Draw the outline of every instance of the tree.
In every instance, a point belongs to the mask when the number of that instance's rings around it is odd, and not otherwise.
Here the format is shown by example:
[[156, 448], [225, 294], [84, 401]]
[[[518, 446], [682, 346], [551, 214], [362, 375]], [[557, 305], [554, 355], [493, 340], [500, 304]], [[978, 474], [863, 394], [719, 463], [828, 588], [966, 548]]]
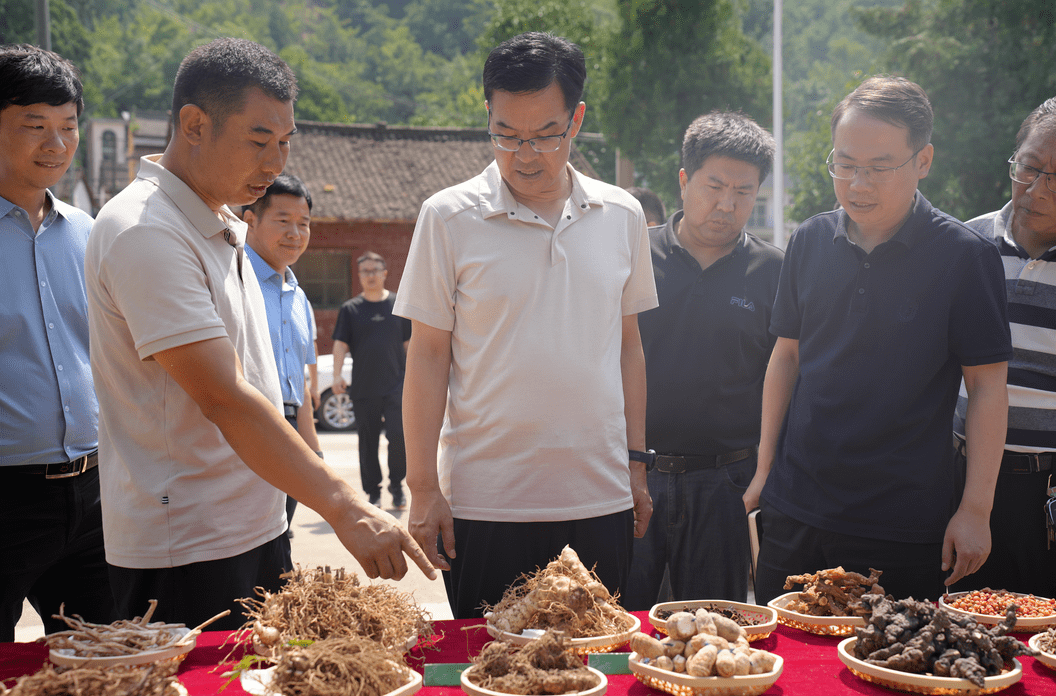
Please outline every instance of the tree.
[[1009, 198], [1011, 190], [1006, 161], [1014, 150], [1015, 135], [1023, 119], [1039, 104], [1056, 93], [1056, 8], [1052, 2], [1004, 2], [1000, 0], [908, 0], [902, 8], [861, 11], [863, 29], [889, 42], [882, 62], [889, 72], [901, 74], [923, 86], [935, 110], [935, 163], [920, 188], [938, 208], [964, 220], [1001, 207]]
[[763, 124], [770, 123], [770, 57], [743, 34], [733, 0], [618, 0], [622, 26], [612, 40], [608, 62], [609, 72], [608, 97], [601, 116], [611, 140], [634, 162], [639, 181], [659, 193], [669, 207], [680, 199], [677, 176], [683, 132], [694, 118], [713, 109], [741, 110]]

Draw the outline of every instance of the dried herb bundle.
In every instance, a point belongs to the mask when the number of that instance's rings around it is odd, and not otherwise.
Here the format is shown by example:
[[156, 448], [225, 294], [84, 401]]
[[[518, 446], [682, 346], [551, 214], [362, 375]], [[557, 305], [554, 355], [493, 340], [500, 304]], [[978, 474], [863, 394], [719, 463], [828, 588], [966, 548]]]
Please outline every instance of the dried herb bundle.
[[466, 678], [476, 686], [489, 690], [522, 695], [565, 694], [591, 689], [599, 684], [598, 678], [586, 668], [581, 658], [568, 650], [564, 634], [547, 631], [543, 636], [519, 648], [513, 648], [510, 644], [500, 641], [494, 641], [486, 645], [474, 660], [474, 666], [466, 672]]
[[136, 654], [147, 651], [158, 651], [185, 644], [193, 640], [205, 626], [230, 613], [226, 611], [210, 619], [188, 633], [181, 631], [187, 627], [181, 623], [149, 622], [158, 604], [157, 600], [150, 600], [150, 607], [143, 617], [137, 617], [131, 620], [121, 620], [108, 624], [97, 624], [84, 621], [80, 616], [67, 617], [64, 613], [64, 604], [60, 606], [60, 613], [52, 616], [63, 621], [72, 629], [51, 634], [45, 638], [50, 650], [69, 649], [78, 657], [112, 657]]
[[48, 663], [34, 674], [21, 677], [11, 690], [6, 690], [0, 685], [0, 696], [174, 696], [185, 693], [174, 675], [176, 667], [175, 663], [125, 667], [83, 667], [61, 671]]
[[328, 567], [312, 570], [296, 570], [283, 576], [288, 581], [280, 592], [272, 593], [258, 589], [261, 599], [248, 598], [240, 600], [249, 619], [242, 630], [252, 629], [254, 640], [270, 650], [292, 640], [303, 641], [318, 641], [341, 636], [356, 636], [369, 638], [387, 648], [403, 651], [409, 639], [416, 636], [429, 637], [432, 632], [429, 614], [418, 606], [411, 595], [384, 584], [360, 585], [356, 575], [340, 568], [333, 572]]
[[484, 607], [492, 612], [490, 622], [500, 630], [518, 634], [526, 628], [559, 630], [574, 638], [612, 635], [628, 630], [634, 621], [618, 606], [617, 598], [610, 595], [595, 573], [584, 566], [575, 552], [567, 545], [559, 557], [534, 574], [521, 576], [518, 583], [508, 588], [499, 603], [493, 607]]
[[303, 648], [293, 648], [284, 652], [277, 664], [270, 691], [285, 696], [381, 696], [411, 682], [411, 671], [403, 662], [400, 654], [382, 647], [372, 640], [362, 637], [337, 637], [315, 642]]

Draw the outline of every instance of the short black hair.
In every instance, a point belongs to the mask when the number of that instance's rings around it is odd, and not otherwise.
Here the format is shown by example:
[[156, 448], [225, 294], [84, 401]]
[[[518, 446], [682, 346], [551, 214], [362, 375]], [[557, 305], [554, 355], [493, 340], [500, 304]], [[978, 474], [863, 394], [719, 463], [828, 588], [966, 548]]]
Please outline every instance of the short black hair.
[[310, 212], [312, 208], [312, 198], [306, 186], [300, 178], [289, 174], [280, 174], [267, 189], [264, 195], [253, 203], [244, 207], [243, 211], [250, 210], [258, 217], [262, 216], [269, 206], [271, 197], [277, 195], [291, 195], [305, 200]]
[[171, 117], [174, 129], [179, 127], [179, 112], [186, 104], [193, 104], [204, 110], [219, 131], [227, 117], [240, 111], [245, 105], [247, 90], [257, 87], [271, 98], [285, 102], [295, 102], [298, 92], [296, 76], [287, 64], [269, 49], [253, 41], [233, 38], [221, 38], [195, 48], [184, 58], [178, 69], [174, 86]]
[[580, 47], [567, 39], [542, 32], [527, 32], [505, 41], [492, 50], [486, 60], [483, 71], [483, 84], [485, 99], [490, 103], [495, 89], [515, 94], [523, 94], [542, 91], [556, 81], [563, 93], [567, 110], [572, 113], [581, 101], [586, 77], [585, 57]]
[[710, 156], [724, 156], [745, 162], [756, 167], [759, 172], [759, 184], [763, 182], [771, 171], [776, 145], [773, 136], [749, 117], [739, 112], [721, 111], [716, 110], [695, 119], [689, 126], [684, 135], [682, 149], [682, 167], [690, 179], [702, 166]]
[[1016, 150], [1018, 151], [1037, 126], [1041, 125], [1051, 127], [1056, 125], [1056, 97], [1052, 97], [1044, 102], [1031, 112], [1023, 122], [1016, 136]]
[[843, 116], [852, 108], [858, 109], [871, 117], [908, 130], [908, 145], [918, 151], [930, 142], [933, 128], [933, 110], [926, 93], [919, 85], [905, 78], [877, 74], [867, 79], [850, 94], [838, 103], [833, 112], [830, 127], [833, 136]]
[[378, 253], [371, 251], [367, 251], [356, 260], [357, 267], [363, 263], [369, 261], [374, 261], [380, 263], [384, 268], [388, 268], [385, 259]]
[[635, 186], [624, 189], [637, 199], [641, 205], [646, 216], [646, 220], [658, 220], [662, 223], [666, 221], [666, 210], [664, 204], [657, 194], [648, 188]]
[[83, 90], [78, 71], [72, 63], [58, 54], [27, 44], [0, 45], [0, 111], [12, 105], [23, 106], [42, 103], [55, 107], [75, 102], [78, 117], [83, 109]]

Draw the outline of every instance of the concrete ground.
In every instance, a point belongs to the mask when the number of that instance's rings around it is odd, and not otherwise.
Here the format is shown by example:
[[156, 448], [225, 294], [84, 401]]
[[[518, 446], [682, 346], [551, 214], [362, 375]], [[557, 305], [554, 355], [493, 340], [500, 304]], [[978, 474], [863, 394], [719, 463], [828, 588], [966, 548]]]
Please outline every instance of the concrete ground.
[[[294, 562], [304, 567], [329, 565], [333, 568], [342, 567], [356, 572], [364, 582], [367, 578], [353, 556], [341, 545], [329, 524], [312, 510], [302, 505], [298, 507], [293, 520], [294, 537], [291, 542]], [[329, 465], [335, 469], [358, 491], [360, 487], [358, 456], [358, 438], [355, 433], [343, 434], [319, 432], [320, 443]], [[438, 621], [452, 618], [442, 579], [431, 581], [414, 565], [400, 582], [385, 581], [413, 594], [417, 602]], [[20, 642], [32, 641], [43, 635], [43, 626], [38, 616], [27, 601], [24, 605], [22, 617], [16, 628], [16, 640]], [[391, 496], [383, 485], [382, 504], [389, 511], [406, 525], [407, 509], [398, 511], [391, 509]], [[381, 437], [381, 459], [387, 482], [387, 452], [385, 438]]]

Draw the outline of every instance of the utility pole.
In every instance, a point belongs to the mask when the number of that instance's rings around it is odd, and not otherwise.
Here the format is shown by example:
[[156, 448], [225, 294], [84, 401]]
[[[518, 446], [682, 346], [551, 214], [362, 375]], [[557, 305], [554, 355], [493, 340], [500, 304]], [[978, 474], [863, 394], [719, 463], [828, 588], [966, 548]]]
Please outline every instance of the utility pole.
[[783, 114], [782, 91], [783, 85], [782, 40], [782, 26], [783, 0], [774, 0], [773, 39], [773, 132], [776, 144], [773, 171], [774, 198], [773, 205], [774, 230], [773, 237], [775, 246], [783, 249], [786, 245], [784, 219], [785, 188], [783, 164]]
[[49, 51], [51, 50], [50, 19], [49, 0], [36, 0], [36, 7], [35, 20], [37, 39], [37, 43], [39, 47]]

